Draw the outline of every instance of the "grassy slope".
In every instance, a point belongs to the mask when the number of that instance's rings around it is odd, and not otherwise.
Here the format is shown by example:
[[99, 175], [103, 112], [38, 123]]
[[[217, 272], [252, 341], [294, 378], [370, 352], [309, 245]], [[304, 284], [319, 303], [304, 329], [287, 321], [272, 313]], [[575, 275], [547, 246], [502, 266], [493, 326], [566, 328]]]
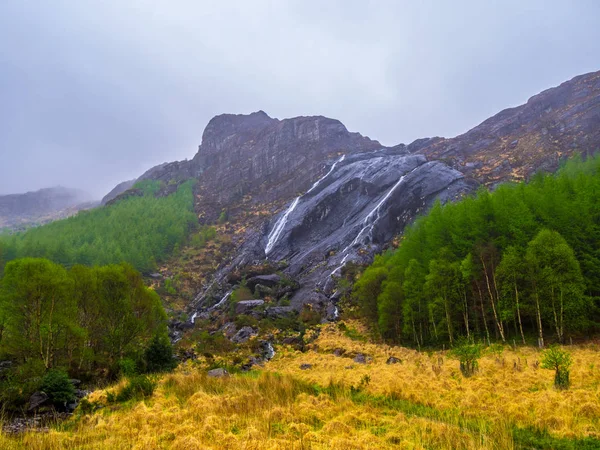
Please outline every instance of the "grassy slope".
[[[505, 350], [502, 354], [483, 357], [479, 374], [469, 379], [461, 378], [456, 361], [448, 360], [442, 352], [427, 354], [352, 340], [338, 331], [336, 325], [326, 326], [312, 347], [319, 350], [303, 353], [279, 348], [275, 359], [258, 372], [221, 379], [208, 378], [201, 367], [186, 365], [173, 374], [163, 377], [155, 394], [146, 401], [108, 407], [92, 415], [84, 416], [48, 433], [30, 433], [14, 438], [0, 435], [0, 448], [145, 448], [253, 448], [328, 448], [351, 449], [382, 448], [428, 448], [465, 449], [553, 448], [560, 449], [599, 448], [600, 427], [600, 373], [598, 349], [593, 346], [572, 348], [575, 364], [572, 374], [573, 386], [569, 391], [559, 392], [552, 388], [552, 372], [533, 367], [540, 354], [534, 349]], [[350, 358], [334, 356], [331, 351], [342, 347], [349, 356], [359, 351], [370, 355], [374, 360], [368, 365], [355, 364]], [[359, 385], [367, 374], [371, 381], [359, 393], [349, 387]], [[392, 354], [402, 359], [402, 364], [386, 365], [387, 357]], [[105, 401], [106, 392], [93, 393], [91, 400]], [[309, 371], [298, 368], [303, 363], [313, 364]]]

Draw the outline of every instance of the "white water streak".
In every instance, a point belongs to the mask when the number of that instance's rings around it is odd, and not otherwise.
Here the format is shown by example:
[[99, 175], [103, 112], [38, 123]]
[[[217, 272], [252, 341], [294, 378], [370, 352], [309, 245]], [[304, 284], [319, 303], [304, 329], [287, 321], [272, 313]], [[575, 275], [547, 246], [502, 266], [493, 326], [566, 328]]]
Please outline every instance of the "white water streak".
[[233, 291], [228, 291], [220, 301], [216, 304], [211, 307], [210, 307], [208, 311], [212, 311], [222, 306], [227, 300], [230, 296], [232, 292]]
[[371, 234], [375, 224], [376, 224], [380, 217], [380, 209], [393, 193], [400, 185], [408, 174], [401, 176], [399, 180], [391, 187], [383, 198], [369, 213], [362, 222], [363, 226], [364, 225], [355, 238], [343, 251], [344, 254], [352, 247], [360, 241], [363, 234], [369, 228], [369, 235]]
[[296, 198], [291, 204], [280, 219], [276, 223], [273, 229], [269, 234], [267, 244], [265, 248], [265, 254], [267, 255], [270, 253], [277, 242], [283, 231], [287, 222], [289, 216], [294, 210], [303, 196], [308, 194], [314, 190], [320, 183], [332, 173], [338, 163], [342, 162], [345, 158], [344, 154], [340, 159], [335, 162], [327, 173], [313, 184], [311, 188], [304, 194]]

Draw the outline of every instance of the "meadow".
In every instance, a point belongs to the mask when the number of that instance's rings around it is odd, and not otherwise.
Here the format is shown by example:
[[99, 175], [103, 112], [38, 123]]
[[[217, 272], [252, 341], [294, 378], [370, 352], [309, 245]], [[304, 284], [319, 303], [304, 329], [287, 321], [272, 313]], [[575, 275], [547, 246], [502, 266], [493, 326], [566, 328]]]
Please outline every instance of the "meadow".
[[[16, 436], [0, 435], [0, 449], [56, 449], [71, 448], [94, 449], [198, 449], [359, 449], [382, 448], [425, 449], [600, 448], [600, 352], [595, 344], [567, 347], [573, 357], [570, 389], [561, 391], [553, 388], [553, 372], [539, 367], [540, 352], [532, 348], [494, 347], [482, 357], [478, 373], [467, 379], [460, 374], [457, 361], [450, 358], [446, 352], [426, 352], [365, 342], [359, 323], [352, 323], [343, 332], [337, 324], [324, 325], [306, 353], [279, 346], [275, 358], [262, 368], [224, 378], [208, 378], [203, 361], [183, 363], [174, 373], [161, 375], [153, 396], [121, 404], [109, 403], [106, 397], [122, 388], [126, 382], [92, 393], [89, 400], [105, 407], [91, 414], [79, 414], [46, 432], [29, 432]], [[359, 353], [366, 356], [367, 364], [355, 362], [354, 357]], [[397, 357], [401, 362], [386, 365], [389, 356]]]

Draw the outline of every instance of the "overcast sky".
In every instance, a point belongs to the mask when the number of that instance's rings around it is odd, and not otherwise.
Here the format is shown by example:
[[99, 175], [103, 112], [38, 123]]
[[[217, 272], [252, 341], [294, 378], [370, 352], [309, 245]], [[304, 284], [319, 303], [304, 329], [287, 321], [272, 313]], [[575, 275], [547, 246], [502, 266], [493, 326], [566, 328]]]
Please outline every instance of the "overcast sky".
[[324, 115], [341, 120], [350, 131], [358, 131], [389, 146], [432, 135], [451, 137], [464, 132], [504, 108], [521, 104], [534, 94], [583, 73], [600, 69], [600, 1], [550, 1], [464, 1], [248, 0], [232, 1], [170, 0], [0, 0], [0, 195], [59, 185], [83, 188], [100, 198], [118, 182], [135, 177], [157, 163], [193, 157], [209, 118], [221, 113], [248, 113], [261, 109], [277, 119], [302, 115]]

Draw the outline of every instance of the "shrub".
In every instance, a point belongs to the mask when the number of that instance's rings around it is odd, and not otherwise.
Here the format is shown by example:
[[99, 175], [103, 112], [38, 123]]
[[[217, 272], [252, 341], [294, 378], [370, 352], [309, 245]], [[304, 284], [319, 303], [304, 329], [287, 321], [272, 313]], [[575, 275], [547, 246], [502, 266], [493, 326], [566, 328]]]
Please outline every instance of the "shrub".
[[118, 402], [124, 402], [133, 399], [139, 399], [151, 396], [155, 390], [156, 384], [152, 379], [145, 375], [141, 375], [130, 378], [127, 384], [117, 395], [115, 399]]
[[553, 346], [542, 353], [542, 368], [551, 370], [555, 370], [555, 377], [554, 384], [557, 389], [568, 389], [570, 383], [569, 374], [570, 374], [569, 370], [572, 364], [572, 359], [570, 354], [566, 351], [557, 346]]
[[450, 352], [451, 356], [459, 360], [461, 373], [466, 377], [470, 377], [476, 373], [478, 368], [478, 361], [481, 356], [482, 350], [481, 344], [475, 344], [468, 341], [460, 341], [458, 345]]
[[146, 371], [152, 373], [154, 372], [169, 371], [176, 367], [176, 363], [173, 357], [173, 352], [171, 344], [167, 336], [155, 335], [146, 350], [144, 355], [146, 367]]
[[135, 361], [130, 358], [125, 358], [120, 360], [118, 364], [119, 366], [119, 371], [122, 375], [127, 376], [132, 376], [136, 374], [137, 370]]
[[56, 369], [51, 370], [43, 377], [41, 387], [42, 391], [46, 393], [55, 407], [62, 407], [76, 399], [74, 386], [70, 381], [67, 373], [64, 370]]

